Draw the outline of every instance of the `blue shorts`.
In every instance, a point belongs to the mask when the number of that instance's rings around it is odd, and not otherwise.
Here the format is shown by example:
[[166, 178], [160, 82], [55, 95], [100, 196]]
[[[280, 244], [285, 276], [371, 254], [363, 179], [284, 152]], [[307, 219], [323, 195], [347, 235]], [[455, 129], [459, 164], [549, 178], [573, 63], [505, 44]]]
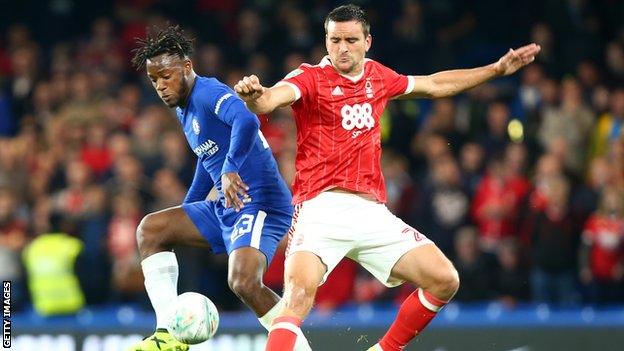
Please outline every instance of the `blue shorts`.
[[234, 250], [241, 247], [253, 247], [260, 250], [266, 257], [268, 265], [271, 261], [279, 243], [291, 226], [293, 207], [275, 208], [270, 209], [247, 205], [238, 213], [231, 209], [224, 209], [219, 202], [209, 201], [200, 201], [181, 205], [183, 209], [210, 245], [214, 253], [227, 252], [228, 256]]

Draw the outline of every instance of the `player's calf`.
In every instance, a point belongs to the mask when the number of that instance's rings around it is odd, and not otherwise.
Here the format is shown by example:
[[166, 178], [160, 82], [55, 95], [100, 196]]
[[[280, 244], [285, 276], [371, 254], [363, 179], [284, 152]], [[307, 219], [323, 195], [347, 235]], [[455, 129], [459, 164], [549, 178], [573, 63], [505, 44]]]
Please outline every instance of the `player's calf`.
[[413, 249], [402, 257], [393, 268], [394, 275], [414, 283], [419, 286], [402, 304], [395, 320], [377, 346], [385, 351], [400, 351], [418, 334], [427, 326], [441, 308], [449, 302], [459, 288], [459, 278], [456, 270], [448, 259], [433, 245], [427, 245]]
[[308, 314], [312, 307], [317, 289], [327, 269], [318, 256], [309, 252], [296, 252], [286, 260], [285, 276], [284, 309], [280, 317], [274, 319], [269, 335], [266, 346], [266, 351], [293, 351], [298, 335], [302, 335], [300, 327], [302, 321]]

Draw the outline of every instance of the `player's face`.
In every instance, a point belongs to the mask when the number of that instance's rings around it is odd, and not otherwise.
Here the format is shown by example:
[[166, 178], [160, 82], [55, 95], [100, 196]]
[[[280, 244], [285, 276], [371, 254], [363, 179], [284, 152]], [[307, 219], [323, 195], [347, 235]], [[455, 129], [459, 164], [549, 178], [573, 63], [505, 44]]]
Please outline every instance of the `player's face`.
[[172, 107], [178, 106], [185, 101], [190, 87], [188, 83], [189, 78], [192, 68], [190, 60], [186, 59], [182, 59], [175, 55], [163, 54], [147, 60], [146, 64], [147, 74], [159, 96], [167, 106]]
[[362, 24], [356, 21], [340, 22], [329, 21], [327, 25], [326, 46], [329, 55], [333, 65], [340, 73], [350, 75], [356, 75], [360, 73], [362, 69], [365, 55], [371, 46], [372, 38], [370, 35], [365, 36]]

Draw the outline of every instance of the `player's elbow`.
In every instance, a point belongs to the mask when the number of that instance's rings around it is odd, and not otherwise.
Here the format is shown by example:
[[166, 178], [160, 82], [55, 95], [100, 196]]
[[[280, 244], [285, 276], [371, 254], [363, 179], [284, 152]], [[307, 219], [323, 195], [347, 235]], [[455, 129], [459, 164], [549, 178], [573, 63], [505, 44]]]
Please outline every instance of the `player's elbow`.
[[450, 97], [456, 94], [456, 92], [450, 86], [442, 84], [435, 84], [427, 90], [424, 95], [427, 98], [435, 99], [440, 98]]

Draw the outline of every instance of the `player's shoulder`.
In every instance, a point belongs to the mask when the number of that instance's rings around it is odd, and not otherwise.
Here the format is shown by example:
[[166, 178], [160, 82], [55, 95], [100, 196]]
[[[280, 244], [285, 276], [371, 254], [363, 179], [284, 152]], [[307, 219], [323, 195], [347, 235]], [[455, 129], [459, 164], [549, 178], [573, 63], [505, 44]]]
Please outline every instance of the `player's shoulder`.
[[197, 88], [206, 92], [211, 93], [218, 93], [223, 90], [229, 90], [228, 86], [216, 78], [210, 77], [197, 76], [195, 84]]
[[216, 103], [216, 101], [225, 95], [233, 96], [233, 91], [225, 84], [215, 78], [197, 76], [195, 83], [193, 95], [195, 99], [203, 100], [205, 102]]
[[308, 74], [312, 71], [314, 66], [310, 64], [306, 63], [301, 63], [297, 68], [289, 72], [284, 78], [284, 80], [286, 80], [297, 77], [298, 76], [305, 75], [306, 73]]

